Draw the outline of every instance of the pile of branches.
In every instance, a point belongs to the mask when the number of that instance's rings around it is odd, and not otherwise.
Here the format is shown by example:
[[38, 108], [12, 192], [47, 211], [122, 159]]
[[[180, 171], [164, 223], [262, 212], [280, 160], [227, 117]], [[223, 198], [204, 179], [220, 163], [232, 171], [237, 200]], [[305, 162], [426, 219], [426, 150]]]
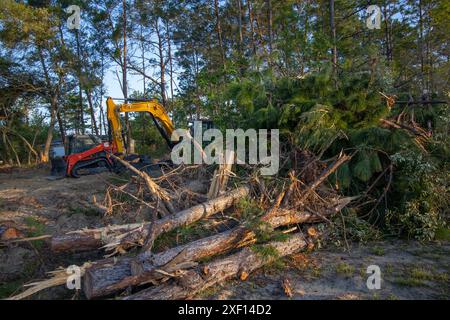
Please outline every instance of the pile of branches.
[[[82, 289], [88, 299], [116, 296], [125, 299], [187, 299], [216, 284], [231, 278], [247, 279], [251, 272], [278, 259], [302, 250], [311, 250], [323, 236], [313, 224], [330, 222], [330, 218], [350, 203], [353, 198], [342, 198], [324, 181], [352, 156], [341, 154], [326, 163], [307, 153], [295, 153], [288, 170], [271, 178], [258, 176], [256, 169], [248, 168], [244, 175], [231, 172], [231, 166], [221, 165], [217, 168], [205, 166], [189, 167], [183, 165], [170, 170], [155, 178], [118, 158], [134, 175], [122, 188], [138, 203], [147, 207], [153, 213], [148, 221], [90, 229], [78, 230], [53, 236], [49, 239], [52, 252], [77, 252], [93, 250], [106, 250], [107, 254], [104, 259], [86, 263], [81, 267]], [[197, 238], [181, 242], [161, 248], [157, 243], [163, 238], [178, 238], [177, 230], [199, 224], [204, 232]], [[45, 288], [66, 283], [67, 276], [60, 270], [53, 272], [53, 279], [34, 283], [31, 288], [12, 298], [18, 300]], [[206, 193], [194, 192], [185, 188], [187, 181], [198, 178], [199, 172], [210, 181], [211, 189]], [[143, 193], [140, 184], [145, 185], [146, 200], [140, 195], [131, 193], [131, 183], [135, 184], [134, 190]], [[181, 203], [190, 203], [190, 207], [182, 207]]]

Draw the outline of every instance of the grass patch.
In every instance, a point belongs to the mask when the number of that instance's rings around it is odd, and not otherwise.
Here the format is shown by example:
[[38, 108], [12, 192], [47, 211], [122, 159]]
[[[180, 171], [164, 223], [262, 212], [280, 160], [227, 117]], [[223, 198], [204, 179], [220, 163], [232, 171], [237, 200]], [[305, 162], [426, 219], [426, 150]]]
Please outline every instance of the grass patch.
[[311, 276], [315, 278], [319, 278], [322, 274], [322, 268], [319, 266], [315, 266], [311, 271]]
[[263, 214], [263, 211], [255, 200], [246, 197], [241, 199], [240, 199], [236, 205], [236, 212], [234, 215], [239, 219], [250, 222], [250, 223], [255, 221], [255, 219]]
[[377, 246], [375, 246], [371, 248], [372, 255], [373, 254], [374, 254], [378, 256], [382, 256], [385, 255], [385, 251], [383, 247]]
[[442, 228], [438, 228], [435, 233], [435, 240], [448, 241], [450, 241], [450, 229], [446, 227], [440, 227]]
[[70, 207], [68, 211], [68, 216], [73, 216], [71, 215], [79, 214], [87, 216], [98, 216], [101, 214], [100, 211], [99, 211], [94, 208], [75, 207]]
[[275, 258], [275, 259], [266, 264], [262, 267], [263, 272], [265, 273], [280, 272], [286, 269], [287, 265], [284, 260], [279, 258]]
[[210, 231], [206, 228], [202, 222], [198, 222], [190, 225], [181, 227], [171, 231], [163, 234], [155, 239], [154, 245], [153, 247], [156, 252], [162, 251], [170, 248], [202, 238], [206, 237], [210, 235]]
[[[27, 237], [37, 237], [45, 234], [45, 225], [39, 221], [39, 220], [34, 217], [30, 216], [28, 216], [24, 218], [24, 223], [28, 226], [28, 230], [26, 234]], [[44, 240], [34, 240], [30, 242], [34, 245], [35, 249], [39, 249], [45, 244]]]
[[354, 274], [355, 270], [355, 267], [347, 263], [343, 262], [336, 265], [336, 271], [337, 273], [348, 277]]
[[427, 282], [437, 282], [448, 283], [448, 273], [441, 273], [437, 272], [432, 269], [426, 269], [422, 267], [413, 267], [407, 269], [405, 277], [398, 278], [394, 281], [397, 283], [404, 286], [424, 286], [428, 285]]
[[386, 263], [385, 269], [385, 273], [388, 274], [392, 274], [394, 270], [393, 266], [391, 265], [393, 264], [388, 263], [387, 265]]
[[259, 245], [255, 244], [257, 245], [252, 245], [250, 248], [256, 253], [262, 257], [265, 261], [270, 261], [270, 260], [279, 258], [279, 256], [278, 252], [273, 246], [267, 245]]
[[420, 286], [424, 286], [426, 284], [421, 280], [408, 277], [406, 278], [397, 278], [395, 281], [398, 285], [412, 287]]
[[129, 181], [131, 177], [131, 173], [130, 173], [126, 171], [120, 174], [113, 174], [107, 177], [106, 180], [108, 182], [115, 185], [122, 184], [128, 182], [130, 182]]
[[197, 298], [204, 299], [209, 298], [214, 295], [220, 290], [220, 286], [219, 286], [215, 285], [217, 286], [212, 286], [208, 288], [205, 289], [197, 294]]
[[388, 295], [387, 300], [399, 300], [399, 298], [395, 295], [391, 293], [391, 294]]
[[284, 260], [280, 258], [278, 251], [274, 247], [270, 245], [266, 245], [254, 244], [249, 248], [262, 258], [266, 263], [262, 268], [264, 272], [280, 271], [286, 269], [286, 264]]
[[418, 267], [412, 267], [409, 272], [411, 277], [415, 279], [422, 280], [432, 280], [433, 278], [433, 274], [428, 270]]
[[9, 297], [21, 288], [24, 282], [22, 281], [24, 280], [15, 280], [17, 281], [12, 281], [5, 283], [0, 284], [0, 299], [4, 299]]

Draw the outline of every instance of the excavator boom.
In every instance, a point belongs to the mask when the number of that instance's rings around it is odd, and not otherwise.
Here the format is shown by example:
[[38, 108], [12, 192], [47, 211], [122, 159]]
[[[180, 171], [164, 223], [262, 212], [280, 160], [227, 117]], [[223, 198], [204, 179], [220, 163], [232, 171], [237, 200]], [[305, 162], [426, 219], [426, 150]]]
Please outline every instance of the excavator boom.
[[[170, 138], [175, 129], [173, 124], [163, 106], [155, 100], [120, 104], [115, 104], [112, 98], [108, 97], [106, 102], [107, 104], [107, 115], [110, 127], [112, 138], [112, 142], [118, 153], [124, 153], [126, 148], [124, 138], [122, 125], [120, 119], [120, 113], [135, 112], [148, 112], [152, 117], [157, 127], [170, 147], [173, 147]], [[158, 119], [163, 128], [162, 129], [156, 121]]]

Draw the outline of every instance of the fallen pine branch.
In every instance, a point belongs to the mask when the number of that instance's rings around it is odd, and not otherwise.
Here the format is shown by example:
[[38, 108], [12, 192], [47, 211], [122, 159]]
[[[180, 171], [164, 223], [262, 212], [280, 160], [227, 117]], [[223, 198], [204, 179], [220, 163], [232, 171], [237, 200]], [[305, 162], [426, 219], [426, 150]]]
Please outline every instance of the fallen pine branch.
[[345, 154], [341, 153], [336, 161], [323, 172], [322, 173], [317, 180], [313, 182], [310, 186], [308, 186], [307, 190], [301, 197], [298, 201], [301, 205], [302, 204], [316, 188], [323, 183], [328, 176], [334, 172], [345, 162], [351, 159], [352, 157]]
[[146, 173], [139, 170], [126, 161], [112, 154], [111, 157], [142, 178], [146, 184], [150, 192], [150, 196], [152, 197], [154, 201], [161, 200], [162, 202], [160, 209], [159, 209], [162, 215], [173, 214], [175, 213], [175, 210], [170, 202], [170, 197], [166, 191], [153, 181], [151, 177]]

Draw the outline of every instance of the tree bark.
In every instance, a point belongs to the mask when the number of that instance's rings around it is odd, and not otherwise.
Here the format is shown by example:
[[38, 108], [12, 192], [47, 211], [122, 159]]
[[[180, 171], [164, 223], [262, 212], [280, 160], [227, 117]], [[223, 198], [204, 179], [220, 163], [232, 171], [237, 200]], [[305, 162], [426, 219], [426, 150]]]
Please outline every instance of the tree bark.
[[99, 131], [97, 125], [97, 123], [95, 117], [95, 112], [93, 103], [92, 98], [92, 94], [90, 90], [91, 89], [85, 89], [85, 91], [87, 98], [90, 112], [92, 129], [95, 134], [98, 135], [99, 135]]
[[50, 121], [46, 139], [44, 147], [43, 156], [41, 160], [41, 161], [46, 162], [50, 161], [49, 160], [49, 155], [51, 144], [53, 137], [53, 131], [55, 126], [57, 109], [57, 99], [55, 96], [51, 97], [50, 114]]
[[173, 62], [171, 44], [171, 40], [169, 28], [169, 23], [167, 19], [166, 21], [166, 33], [168, 50], [169, 68], [170, 82], [171, 98], [172, 102], [174, 97], [174, 93], [173, 86], [174, 88], [173, 75]]
[[162, 37], [159, 26], [159, 18], [157, 18], [155, 25], [156, 34], [158, 39], [159, 64], [160, 70], [160, 89], [162, 101], [162, 105], [167, 109], [166, 87], [165, 80], [165, 74], [166, 70], [165, 69], [166, 65], [165, 64], [164, 57], [163, 44]]
[[[235, 247], [244, 237], [243, 233], [249, 232], [242, 228], [236, 228], [211, 237], [204, 238], [185, 245], [179, 246], [157, 254], [152, 255], [142, 254], [136, 262], [134, 258], [126, 257], [114, 261], [110, 257], [86, 270], [83, 286], [84, 293], [88, 299], [96, 298], [110, 295], [120, 290], [125, 289], [130, 286], [137, 286], [147, 281], [160, 279], [165, 276], [154, 270], [161, 269], [169, 272], [173, 270], [165, 266], [182, 254], [182, 260], [180, 263], [192, 261], [197, 261], [201, 258], [219, 254]], [[176, 263], [173, 267], [178, 268], [179, 263]]]
[[[127, 75], [127, 21], [126, 0], [123, 0], [123, 15], [122, 17], [124, 26], [123, 27], [123, 52], [122, 75], [122, 83], [123, 95], [126, 103], [128, 102]], [[126, 138], [127, 142], [126, 145], [126, 149], [127, 153], [131, 153], [131, 130], [128, 112], [125, 115]]]
[[81, 55], [81, 51], [79, 37], [79, 31], [75, 30], [77, 49], [78, 71], [77, 69], [78, 74], [79, 94], [79, 108], [78, 115], [79, 127], [81, 134], [84, 134], [85, 130], [84, 125], [84, 116], [83, 103], [82, 86], [83, 88], [82, 80]]
[[226, 68], [225, 59], [225, 55], [222, 37], [222, 30], [221, 26], [219, 9], [218, 0], [214, 0], [214, 9], [216, 21], [216, 29], [219, 45], [221, 56], [222, 62], [224, 69]]
[[335, 11], [334, 4], [335, 4], [334, 0], [330, 0], [330, 21], [331, 35], [333, 47], [332, 48], [332, 53], [333, 73], [334, 77], [336, 78], [337, 58], [336, 34], [335, 17]]
[[238, 23], [239, 41], [239, 50], [242, 56], [243, 52], [243, 33], [242, 14], [242, 2], [241, 0], [237, 0], [238, 8]]
[[251, 5], [251, 1], [247, 0], [247, 6], [248, 10], [250, 27], [251, 39], [251, 43], [252, 47], [253, 55], [256, 56], [256, 50], [255, 37], [254, 22], [253, 15], [253, 11]]
[[60, 132], [61, 138], [62, 141], [65, 146], [66, 139], [66, 136], [64, 124], [63, 119], [62, 120], [60, 109], [58, 108], [56, 115]]
[[44, 74], [47, 86], [49, 91], [48, 97], [50, 101], [50, 121], [43, 153], [42, 152], [41, 161], [44, 162], [49, 162], [49, 153], [51, 144], [53, 137], [53, 132], [55, 124], [55, 120], [57, 111], [57, 102], [59, 86], [61, 82], [61, 78], [57, 88], [53, 88], [52, 84], [47, 66], [45, 63], [43, 52], [41, 47], [37, 47], [39, 58]]
[[270, 0], [266, 0], [267, 7], [268, 23], [267, 25], [268, 29], [268, 39], [269, 49], [269, 53], [272, 53], [273, 39], [272, 28], [273, 30], [273, 20], [272, 15], [273, 17], [272, 8], [272, 1]]

